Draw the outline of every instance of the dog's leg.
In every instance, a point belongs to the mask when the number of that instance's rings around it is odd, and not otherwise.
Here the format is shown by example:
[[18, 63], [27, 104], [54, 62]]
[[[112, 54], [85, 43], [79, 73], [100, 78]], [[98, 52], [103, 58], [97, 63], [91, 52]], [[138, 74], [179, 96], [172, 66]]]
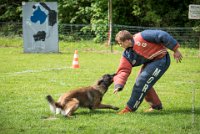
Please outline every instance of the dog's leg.
[[66, 105], [65, 106], [65, 110], [64, 115], [68, 117], [69, 117], [78, 109], [79, 105], [79, 101], [77, 99], [73, 98], [69, 101], [68, 101]]
[[61, 112], [61, 108], [56, 108], [56, 114], [60, 114]]
[[119, 108], [111, 105], [101, 104], [97, 105], [93, 108], [100, 109], [109, 109], [118, 110]]

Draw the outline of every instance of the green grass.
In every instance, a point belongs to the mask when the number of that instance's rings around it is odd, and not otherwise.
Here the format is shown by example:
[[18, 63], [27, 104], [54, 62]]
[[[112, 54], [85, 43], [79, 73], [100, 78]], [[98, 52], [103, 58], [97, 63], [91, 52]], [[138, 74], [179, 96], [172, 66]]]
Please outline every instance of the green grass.
[[[60, 53], [56, 54], [23, 54], [22, 38], [0, 38], [0, 100], [0, 134], [21, 133], [31, 133], [35, 134], [42, 133], [47, 134], [52, 133], [68, 133], [73, 134], [77, 133], [90, 134], [116, 134], [121, 133], [150, 134], [169, 133], [198, 134], [200, 130], [200, 60], [198, 57], [198, 50], [193, 49], [183, 48], [180, 50], [183, 52], [184, 58], [181, 64], [177, 64], [173, 58], [171, 58], [171, 65], [169, 69], [161, 79], [156, 83], [155, 88], [162, 101], [164, 108], [163, 112], [145, 113], [142, 111], [148, 108], [148, 104], [144, 101], [135, 113], [124, 115], [117, 115], [116, 111], [108, 110], [97, 110], [91, 111], [87, 109], [78, 109], [73, 118], [65, 118], [61, 115], [55, 116], [59, 119], [51, 120], [46, 120], [42, 117], [47, 117], [52, 116], [45, 98], [46, 95], [51, 94], [56, 100], [62, 93], [78, 87], [92, 85], [100, 77], [105, 73], [112, 73], [116, 71], [122, 51], [119, 47], [114, 46], [114, 52], [110, 53], [110, 48], [104, 45], [96, 44], [90, 41], [85, 41], [73, 43], [65, 42], [60, 42]], [[103, 99], [103, 103], [110, 104], [123, 108], [130, 96], [133, 84], [139, 68], [135, 67], [132, 71], [124, 90], [117, 95], [113, 95], [113, 84]], [[70, 69], [75, 48], [78, 49], [80, 69]], [[193, 105], [195, 109], [193, 111]]]

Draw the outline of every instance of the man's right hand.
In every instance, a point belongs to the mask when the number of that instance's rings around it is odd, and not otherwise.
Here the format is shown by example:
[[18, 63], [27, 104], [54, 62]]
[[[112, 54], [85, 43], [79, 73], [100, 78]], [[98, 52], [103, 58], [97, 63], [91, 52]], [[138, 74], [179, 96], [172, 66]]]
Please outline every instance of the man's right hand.
[[114, 89], [113, 93], [116, 94], [123, 89], [121, 88], [117, 88], [115, 89]]
[[179, 61], [180, 63], [183, 57], [180, 51], [178, 49], [174, 51], [174, 57], [176, 60], [178, 64]]

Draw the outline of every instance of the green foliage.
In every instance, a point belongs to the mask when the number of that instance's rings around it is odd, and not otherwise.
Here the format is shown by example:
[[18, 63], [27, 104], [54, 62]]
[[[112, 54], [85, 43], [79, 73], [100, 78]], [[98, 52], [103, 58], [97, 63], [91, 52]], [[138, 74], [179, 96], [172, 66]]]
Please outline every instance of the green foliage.
[[[161, 1], [147, 0], [149, 1], [141, 0], [142, 1], [134, 0], [116, 0], [112, 2], [113, 8], [113, 24], [129, 25], [133, 25], [138, 26], [138, 25], [147, 26], [178, 26], [182, 27], [187, 25], [194, 26], [200, 22], [193, 20], [188, 20], [188, 7], [190, 3], [196, 4], [200, 4], [200, 2], [194, 0], [190, 1], [186, 0], [175, 0]], [[86, 24], [96, 24], [99, 19], [104, 20], [103, 24], [107, 24], [108, 4], [108, 0], [100, 0], [102, 1], [96, 0], [58, 0], [59, 20], [60, 23]], [[18, 2], [3, 0], [1, 6], [0, 4], [1, 9], [0, 14], [0, 21], [21, 21], [22, 13], [22, 5], [21, 7], [22, 0], [16, 1]], [[37, 1], [39, 0], [32, 0]], [[54, 0], [49, 0], [52, 1]]]
[[0, 26], [0, 36], [11, 36], [9, 37], [16, 36], [22, 36], [22, 28], [21, 23], [1, 23], [2, 26]]
[[160, 25], [161, 20], [160, 16], [159, 16], [154, 12], [147, 12], [146, 16], [143, 18], [143, 21], [146, 21], [144, 22], [148, 21], [153, 23], [155, 23], [151, 25], [156, 25], [154, 26], [159, 27]]
[[0, 6], [0, 22], [7, 22], [12, 21], [17, 22], [15, 21], [20, 22], [21, 20], [22, 8], [21, 4], [23, 0], [13, 1], [1, 0], [2, 4]]
[[104, 41], [107, 37], [108, 25], [107, 4], [108, 2], [104, 0], [102, 1], [95, 0], [97, 1], [91, 5], [92, 10], [93, 14], [91, 18], [91, 23], [92, 25], [91, 30], [95, 33], [96, 37], [94, 39], [95, 42], [100, 42]]
[[[112, 0], [112, 14], [113, 24], [126, 25], [136, 26], [157, 27], [197, 27], [200, 25], [200, 21], [194, 20], [188, 20], [188, 10], [189, 4], [200, 4], [200, 2], [196, 0], [169, 0], [165, 1], [159, 0], [158, 1], [152, 0]], [[95, 36], [94, 40], [97, 42], [100, 42], [107, 38], [108, 24], [108, 0], [58, 0], [58, 17], [59, 23], [76, 24], [91, 24], [91, 28], [84, 28], [81, 31], [89, 30], [93, 32]], [[21, 22], [22, 18], [22, 0], [12, 1], [2, 0], [0, 7], [1, 8], [0, 13], [0, 22]], [[35, 0], [28, 0], [33, 1], [39, 2], [41, 1]], [[47, 2], [55, 1], [51, 0]], [[42, 0], [43, 2], [46, 0]]]
[[200, 32], [200, 25], [198, 26], [197, 26], [193, 28], [195, 30], [193, 31]]
[[59, 18], [60, 23], [65, 23], [82, 24], [86, 24], [90, 23], [90, 19], [92, 14], [91, 10], [91, 6], [90, 6], [93, 1], [89, 0], [59, 0], [58, 2]]
[[59, 39], [64, 41], [73, 42], [77, 40], [79, 40], [81, 39], [77, 36], [79, 35], [74, 34], [68, 35], [59, 34]]

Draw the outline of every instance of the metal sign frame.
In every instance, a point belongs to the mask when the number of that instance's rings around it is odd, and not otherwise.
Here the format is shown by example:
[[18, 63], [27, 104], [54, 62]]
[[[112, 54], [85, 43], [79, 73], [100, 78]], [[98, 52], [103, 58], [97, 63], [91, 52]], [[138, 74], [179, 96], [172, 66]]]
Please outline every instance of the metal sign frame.
[[189, 9], [188, 18], [191, 19], [200, 19], [200, 5], [191, 4], [189, 5]]

